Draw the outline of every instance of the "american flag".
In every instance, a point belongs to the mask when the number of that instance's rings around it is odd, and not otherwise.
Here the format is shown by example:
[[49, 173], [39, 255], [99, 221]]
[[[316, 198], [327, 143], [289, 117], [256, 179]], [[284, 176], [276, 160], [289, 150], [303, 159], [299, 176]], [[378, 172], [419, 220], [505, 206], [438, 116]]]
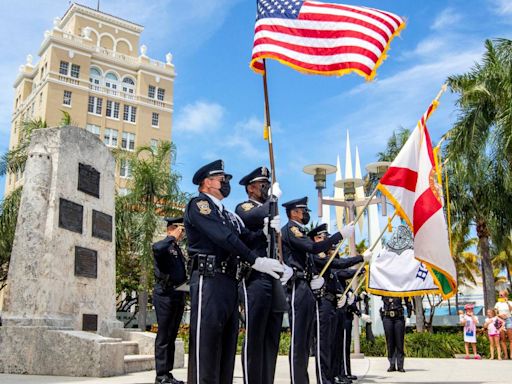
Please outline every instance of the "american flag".
[[405, 26], [404, 20], [395, 14], [371, 8], [348, 5], [323, 3], [315, 1], [291, 0], [258, 0], [254, 42], [250, 67], [259, 74], [264, 72], [263, 58], [274, 59], [303, 73], [341, 76], [348, 73], [354, 72], [369, 80], [373, 78], [377, 68], [385, 58], [390, 42]]

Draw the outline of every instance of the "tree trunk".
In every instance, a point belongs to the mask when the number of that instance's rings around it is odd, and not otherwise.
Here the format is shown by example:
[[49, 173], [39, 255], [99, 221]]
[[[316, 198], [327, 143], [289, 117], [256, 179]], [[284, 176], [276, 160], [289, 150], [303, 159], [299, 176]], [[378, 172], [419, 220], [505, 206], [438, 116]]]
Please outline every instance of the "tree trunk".
[[448, 313], [449, 311], [448, 315], [451, 315], [451, 300], [449, 299], [447, 300], [448, 306]]
[[455, 295], [455, 312], [456, 316], [458, 314], [459, 306], [459, 295], [458, 290]]
[[422, 302], [423, 296], [415, 296], [414, 298], [414, 302], [416, 318], [416, 329], [418, 333], [426, 331], [425, 330], [425, 320], [423, 304]]
[[147, 314], [148, 294], [146, 286], [147, 286], [146, 277], [144, 269], [141, 273], [141, 285], [142, 289], [138, 295], [138, 316], [137, 318], [138, 322], [138, 326], [143, 332], [146, 331]]
[[484, 302], [485, 310], [494, 308], [496, 301], [496, 294], [494, 277], [489, 246], [489, 233], [485, 221], [479, 220], [477, 227], [477, 235], [479, 240], [478, 245], [481, 257], [481, 265], [483, 284]]

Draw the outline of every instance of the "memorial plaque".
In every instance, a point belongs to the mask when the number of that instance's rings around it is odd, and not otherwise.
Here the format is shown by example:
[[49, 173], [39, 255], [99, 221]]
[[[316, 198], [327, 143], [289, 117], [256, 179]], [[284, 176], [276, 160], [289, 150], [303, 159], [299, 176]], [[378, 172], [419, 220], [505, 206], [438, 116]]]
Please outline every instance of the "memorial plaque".
[[83, 314], [82, 325], [82, 330], [85, 331], [97, 331], [98, 327], [98, 315], [94, 314]]
[[112, 242], [112, 216], [95, 210], [93, 210], [92, 217], [92, 236], [108, 241]]
[[59, 207], [59, 227], [78, 233], [82, 233], [83, 223], [83, 206], [68, 200], [60, 198]]
[[86, 248], [75, 246], [75, 276], [79, 276], [91, 278], [97, 278], [97, 251]]
[[93, 167], [89, 165], [80, 163], [79, 165], [78, 190], [93, 196], [99, 198], [100, 178], [100, 173]]

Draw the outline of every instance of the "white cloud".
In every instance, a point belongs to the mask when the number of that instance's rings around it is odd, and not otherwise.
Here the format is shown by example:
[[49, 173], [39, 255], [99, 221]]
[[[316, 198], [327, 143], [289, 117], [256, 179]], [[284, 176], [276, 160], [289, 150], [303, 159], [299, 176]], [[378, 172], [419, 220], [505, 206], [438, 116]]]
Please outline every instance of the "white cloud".
[[490, 1], [492, 9], [497, 13], [504, 16], [512, 14], [512, 1], [508, 0], [492, 0]]
[[[241, 157], [254, 160], [265, 160], [268, 156], [266, 145], [261, 144], [265, 143], [262, 136], [263, 130], [263, 121], [255, 117], [250, 117], [252, 118], [237, 122], [231, 132], [226, 133], [224, 139], [220, 144], [225, 147], [233, 149], [234, 148]], [[258, 143], [254, 138], [259, 136], [261, 139]]]
[[216, 131], [221, 126], [225, 112], [224, 108], [220, 104], [203, 101], [196, 101], [195, 103], [186, 105], [177, 115], [174, 126], [174, 130], [178, 132], [197, 133], [206, 134]]
[[461, 21], [462, 15], [451, 8], [446, 8], [438, 15], [431, 26], [431, 29], [435, 30], [439, 30], [449, 28], [456, 25]]

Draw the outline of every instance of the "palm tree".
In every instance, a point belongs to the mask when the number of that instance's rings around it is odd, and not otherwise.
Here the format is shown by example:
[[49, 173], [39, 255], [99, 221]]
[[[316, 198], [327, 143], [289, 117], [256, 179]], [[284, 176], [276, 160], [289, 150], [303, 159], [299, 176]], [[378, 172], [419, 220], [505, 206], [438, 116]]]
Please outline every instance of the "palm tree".
[[131, 170], [131, 177], [127, 186], [130, 192], [125, 196], [118, 196], [116, 200], [116, 243], [118, 283], [125, 289], [134, 288], [134, 278], [138, 277], [136, 284], [138, 295], [139, 313], [138, 317], [139, 327], [145, 330], [146, 324], [146, 311], [148, 300], [148, 293], [152, 285], [153, 280], [152, 259], [152, 244], [158, 231], [161, 227], [162, 217], [182, 215], [188, 196], [180, 191], [179, 186], [180, 176], [175, 172], [171, 172], [171, 166], [174, 162], [176, 151], [174, 145], [169, 142], [162, 142], [155, 148], [148, 146], [137, 147], [136, 152], [116, 151], [115, 155], [118, 161], [127, 161]]
[[9, 263], [14, 237], [16, 227], [17, 217], [21, 196], [21, 188], [18, 188], [6, 196], [0, 205], [0, 290], [5, 287], [7, 276]]

